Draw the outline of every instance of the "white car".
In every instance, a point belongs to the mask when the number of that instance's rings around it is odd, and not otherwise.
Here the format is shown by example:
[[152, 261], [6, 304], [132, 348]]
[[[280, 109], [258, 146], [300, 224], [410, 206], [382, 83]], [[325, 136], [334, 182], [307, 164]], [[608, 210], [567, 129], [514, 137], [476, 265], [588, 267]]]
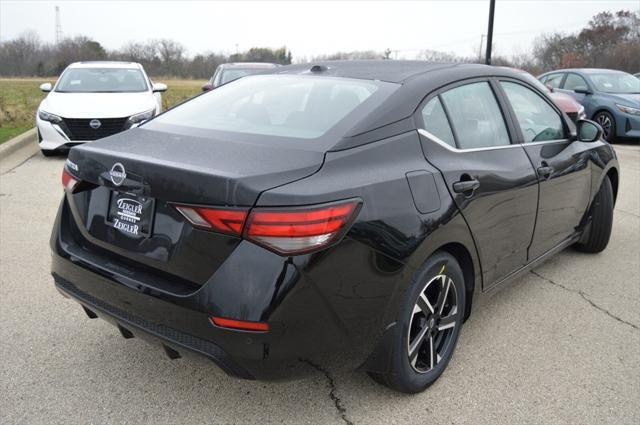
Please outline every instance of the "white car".
[[41, 84], [40, 90], [50, 93], [41, 102], [36, 115], [39, 147], [44, 155], [48, 156], [67, 150], [76, 144], [103, 138], [136, 126], [161, 112], [162, 104], [160, 92], [166, 91], [167, 85], [159, 83], [153, 84], [140, 64], [129, 62], [105, 62], [96, 61], [73, 63], [64, 70], [54, 87], [49, 83]]

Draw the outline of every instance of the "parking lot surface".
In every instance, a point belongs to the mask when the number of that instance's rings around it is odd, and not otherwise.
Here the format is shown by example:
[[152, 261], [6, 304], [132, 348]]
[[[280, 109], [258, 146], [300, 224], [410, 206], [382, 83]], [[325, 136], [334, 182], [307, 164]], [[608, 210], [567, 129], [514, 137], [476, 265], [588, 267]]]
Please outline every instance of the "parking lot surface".
[[584, 254], [568, 249], [487, 301], [464, 325], [454, 358], [440, 380], [424, 393], [411, 396], [399, 394], [373, 383], [363, 372], [338, 373], [327, 369], [306, 380], [283, 383], [268, 383], [231, 379], [205, 359], [169, 360], [161, 350], [138, 339], [123, 340], [116, 328], [100, 320], [89, 320], [78, 304], [57, 294], [50, 275], [49, 235], [62, 192], [60, 176], [64, 158], [44, 158], [40, 153], [0, 176], [0, 423], [203, 423], [380, 424], [523, 423], [640, 424], [640, 148], [636, 145], [615, 145], [621, 165], [621, 183], [614, 218], [613, 236], [606, 251], [598, 255]]

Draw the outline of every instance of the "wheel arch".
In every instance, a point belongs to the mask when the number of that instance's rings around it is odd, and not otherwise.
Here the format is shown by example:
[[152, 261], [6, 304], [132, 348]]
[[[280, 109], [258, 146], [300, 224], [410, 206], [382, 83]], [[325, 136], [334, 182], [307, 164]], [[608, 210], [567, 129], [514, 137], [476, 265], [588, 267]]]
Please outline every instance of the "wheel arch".
[[474, 263], [470, 252], [463, 244], [456, 242], [450, 242], [436, 249], [433, 253], [440, 251], [444, 251], [456, 258], [463, 272], [465, 287], [465, 306], [464, 319], [466, 320], [470, 315], [473, 302], [473, 297], [475, 289], [475, 274]]
[[617, 198], [619, 182], [619, 173], [616, 167], [612, 166], [606, 173], [606, 177], [608, 177], [611, 183], [613, 191], [614, 205], [615, 205]]

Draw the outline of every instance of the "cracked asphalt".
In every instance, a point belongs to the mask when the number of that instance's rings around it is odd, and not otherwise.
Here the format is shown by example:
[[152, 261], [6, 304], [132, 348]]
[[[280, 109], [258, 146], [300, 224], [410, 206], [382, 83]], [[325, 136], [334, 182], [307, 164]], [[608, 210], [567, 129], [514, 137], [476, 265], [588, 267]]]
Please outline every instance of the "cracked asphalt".
[[462, 330], [457, 350], [444, 376], [426, 392], [411, 396], [399, 394], [377, 385], [361, 372], [337, 373], [314, 364], [318, 374], [305, 380], [283, 383], [267, 383], [235, 380], [204, 359], [168, 360], [159, 349], [152, 349], [139, 339], [124, 340], [113, 326], [98, 320], [89, 321], [77, 304], [58, 295], [49, 276], [50, 259], [48, 238], [61, 194], [60, 173], [64, 158], [43, 158], [39, 153], [0, 177], [0, 423], [187, 423], [388, 424], [568, 423], [583, 424], [639, 424], [640, 416], [640, 146], [616, 145], [622, 169], [620, 191], [615, 211], [612, 240], [606, 252], [593, 256], [568, 249], [492, 297], [474, 312]]

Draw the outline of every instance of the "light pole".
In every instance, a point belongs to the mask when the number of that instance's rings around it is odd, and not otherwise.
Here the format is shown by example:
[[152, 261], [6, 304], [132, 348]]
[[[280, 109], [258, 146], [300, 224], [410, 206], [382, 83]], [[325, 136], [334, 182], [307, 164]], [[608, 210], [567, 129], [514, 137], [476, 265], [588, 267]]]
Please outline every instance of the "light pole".
[[488, 23], [487, 40], [486, 55], [485, 62], [487, 65], [491, 65], [491, 54], [493, 34], [494, 13], [495, 11], [495, 0], [490, 0], [489, 22]]
[[482, 60], [482, 51], [484, 38], [487, 36], [485, 34], [481, 34], [481, 39], [479, 51], [479, 62], [483, 61]]

